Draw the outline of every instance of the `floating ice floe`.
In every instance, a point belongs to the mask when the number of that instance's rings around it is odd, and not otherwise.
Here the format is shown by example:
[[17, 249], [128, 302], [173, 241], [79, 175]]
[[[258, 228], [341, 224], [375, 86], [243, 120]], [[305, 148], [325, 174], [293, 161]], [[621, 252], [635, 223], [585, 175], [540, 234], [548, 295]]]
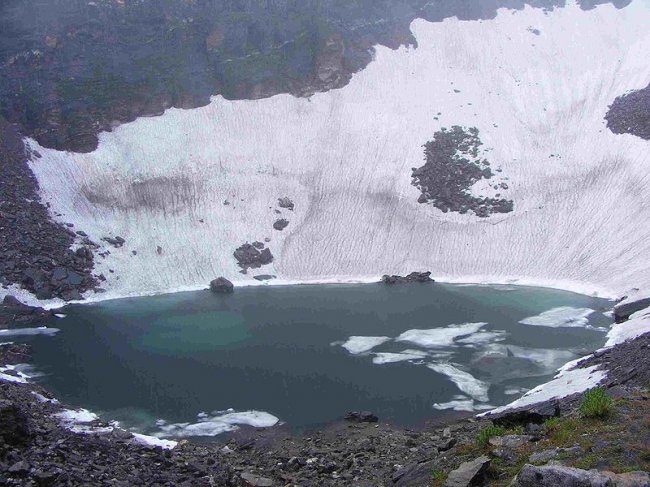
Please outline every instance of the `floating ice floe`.
[[401, 362], [406, 361], [421, 360], [428, 357], [428, 353], [424, 351], [416, 350], [403, 350], [405, 351], [395, 353], [389, 352], [383, 352], [375, 353], [372, 362], [375, 364], [384, 364]]
[[456, 340], [455, 343], [473, 347], [481, 346], [496, 342], [502, 341], [506, 338], [508, 333], [503, 330], [488, 331], [482, 330], [466, 337]]
[[448, 364], [427, 364], [427, 367], [436, 372], [446, 376], [457, 386], [459, 390], [479, 401], [486, 402], [489, 400], [488, 392], [489, 388], [489, 384], [476, 378], [467, 372], [461, 370], [453, 365], [446, 363]]
[[0, 336], [20, 336], [43, 335], [54, 335], [61, 330], [57, 328], [48, 327], [42, 326], [44, 327], [30, 328], [18, 328], [14, 329], [0, 330]]
[[[480, 353], [473, 361], [474, 365], [480, 364], [480, 366], [486, 370], [497, 367], [501, 362], [505, 367], [513, 366], [513, 359], [519, 359], [531, 362], [535, 366], [528, 373], [514, 374], [522, 377], [525, 376], [538, 375], [542, 375], [551, 374], [568, 361], [576, 358], [576, 354], [567, 350], [541, 349], [522, 347], [514, 345], [491, 344], [486, 347], [484, 352]], [[526, 372], [521, 369], [513, 372]], [[513, 375], [504, 373], [504, 375]]]
[[352, 336], [340, 346], [346, 349], [350, 353], [354, 355], [366, 353], [378, 346], [391, 340], [391, 337], [379, 336]]
[[463, 395], [457, 395], [453, 397], [451, 401], [444, 403], [437, 403], [433, 404], [433, 408], [439, 410], [446, 410], [450, 409], [460, 411], [472, 412], [478, 410], [492, 409], [494, 406], [487, 404], [478, 404], [472, 399]]
[[534, 326], [540, 326], [557, 328], [564, 327], [589, 327], [588, 318], [594, 311], [593, 309], [585, 308], [561, 307], [557, 307], [542, 313], [536, 316], [528, 317], [523, 319], [518, 323]]
[[479, 323], [468, 323], [456, 325], [456, 324], [445, 327], [429, 329], [415, 329], [407, 330], [396, 338], [396, 341], [413, 343], [424, 348], [442, 348], [451, 347], [456, 344], [456, 339], [474, 334], [488, 324], [480, 321]]
[[168, 424], [163, 420], [158, 420], [156, 423], [159, 429], [152, 434], [157, 438], [176, 437], [181, 437], [216, 436], [220, 434], [238, 429], [239, 425], [249, 425], [257, 428], [270, 427], [275, 425], [279, 422], [278, 418], [268, 413], [259, 411], [231, 412], [233, 410], [229, 410], [224, 412], [215, 412], [212, 417], [204, 413], [197, 416], [198, 421], [195, 423], [178, 423]]

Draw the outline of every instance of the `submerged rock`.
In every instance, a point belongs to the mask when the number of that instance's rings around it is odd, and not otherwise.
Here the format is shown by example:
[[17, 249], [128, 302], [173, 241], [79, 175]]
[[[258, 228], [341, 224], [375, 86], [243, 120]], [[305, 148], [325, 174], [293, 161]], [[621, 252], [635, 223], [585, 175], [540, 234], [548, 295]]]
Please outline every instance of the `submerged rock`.
[[381, 281], [382, 283], [390, 285], [417, 282], [421, 283], [426, 282], [435, 282], [430, 276], [432, 272], [426, 271], [428, 272], [412, 272], [406, 276], [392, 275], [386, 275], [382, 276]]
[[232, 282], [227, 279], [223, 277], [220, 277], [210, 282], [210, 290], [214, 293], [228, 294], [234, 292], [234, 286]]

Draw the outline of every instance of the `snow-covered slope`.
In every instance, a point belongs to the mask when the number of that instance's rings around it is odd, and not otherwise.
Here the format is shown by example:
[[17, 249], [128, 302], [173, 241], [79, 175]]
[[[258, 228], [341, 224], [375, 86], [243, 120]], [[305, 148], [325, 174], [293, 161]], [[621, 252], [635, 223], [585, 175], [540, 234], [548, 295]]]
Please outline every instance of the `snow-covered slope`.
[[[206, 286], [218, 274], [238, 281], [251, 280], [254, 273], [242, 276], [231, 253], [240, 243], [268, 238], [276, 262], [260, 270], [286, 281], [351, 279], [429, 269], [437, 279], [502, 281], [509, 280], [620, 294], [632, 286], [650, 289], [650, 143], [633, 136], [611, 134], [603, 121], [608, 105], [621, 93], [646, 86], [650, 80], [650, 1], [636, 0], [621, 10], [607, 4], [586, 12], [573, 5], [547, 12], [529, 7], [522, 11], [500, 10], [495, 20], [427, 22], [418, 20], [412, 26], [419, 48], [394, 50], [378, 47], [376, 59], [344, 88], [304, 99], [283, 95], [256, 101], [229, 101], [216, 96], [208, 107], [189, 110], [170, 109], [160, 117], [142, 118], [101, 135], [99, 148], [91, 154], [63, 153], [29, 144], [43, 155], [30, 164], [53, 211], [98, 242], [103, 236], [121, 235], [127, 243], [105, 258], [97, 257], [97, 270], [108, 277], [106, 298]], [[433, 207], [416, 203], [420, 192], [411, 185], [411, 168], [423, 165], [423, 145], [440, 128], [455, 125], [478, 128], [492, 166], [501, 168], [510, 188], [502, 193], [514, 202], [515, 212], [482, 219], [471, 214], [443, 213]], [[281, 233], [272, 229], [279, 196], [293, 198], [295, 211], [281, 210], [291, 224]]]

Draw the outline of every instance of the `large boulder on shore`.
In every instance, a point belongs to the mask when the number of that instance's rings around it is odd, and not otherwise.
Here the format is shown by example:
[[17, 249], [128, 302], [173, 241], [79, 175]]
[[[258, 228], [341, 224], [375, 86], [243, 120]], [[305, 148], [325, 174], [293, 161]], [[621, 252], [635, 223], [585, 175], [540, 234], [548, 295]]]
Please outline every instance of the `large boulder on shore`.
[[401, 284], [419, 282], [417, 283], [431, 282], [435, 282], [430, 276], [432, 272], [426, 271], [428, 272], [412, 272], [406, 276], [392, 275], [386, 275], [382, 276], [381, 281], [382, 283], [390, 285], [397, 284]]
[[227, 279], [223, 277], [220, 277], [210, 282], [210, 290], [214, 293], [225, 294], [229, 294], [234, 292], [234, 286], [232, 282]]

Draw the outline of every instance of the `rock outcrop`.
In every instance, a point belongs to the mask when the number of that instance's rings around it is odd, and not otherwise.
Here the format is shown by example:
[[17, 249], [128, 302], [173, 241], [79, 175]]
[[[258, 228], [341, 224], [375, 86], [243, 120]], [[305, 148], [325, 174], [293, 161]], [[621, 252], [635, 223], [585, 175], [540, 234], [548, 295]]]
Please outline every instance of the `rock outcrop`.
[[258, 268], [264, 265], [270, 264], [273, 260], [273, 256], [269, 248], [265, 248], [265, 245], [260, 242], [256, 242], [255, 244], [246, 243], [237, 248], [233, 254], [238, 263], [239, 266], [245, 271], [250, 268]]
[[213, 293], [222, 294], [230, 294], [234, 292], [234, 286], [232, 282], [227, 279], [223, 277], [220, 277], [210, 282], [210, 289]]
[[390, 285], [398, 284], [415, 283], [435, 282], [430, 276], [432, 272], [426, 271], [428, 272], [412, 272], [406, 276], [392, 275], [383, 275], [380, 282]]

